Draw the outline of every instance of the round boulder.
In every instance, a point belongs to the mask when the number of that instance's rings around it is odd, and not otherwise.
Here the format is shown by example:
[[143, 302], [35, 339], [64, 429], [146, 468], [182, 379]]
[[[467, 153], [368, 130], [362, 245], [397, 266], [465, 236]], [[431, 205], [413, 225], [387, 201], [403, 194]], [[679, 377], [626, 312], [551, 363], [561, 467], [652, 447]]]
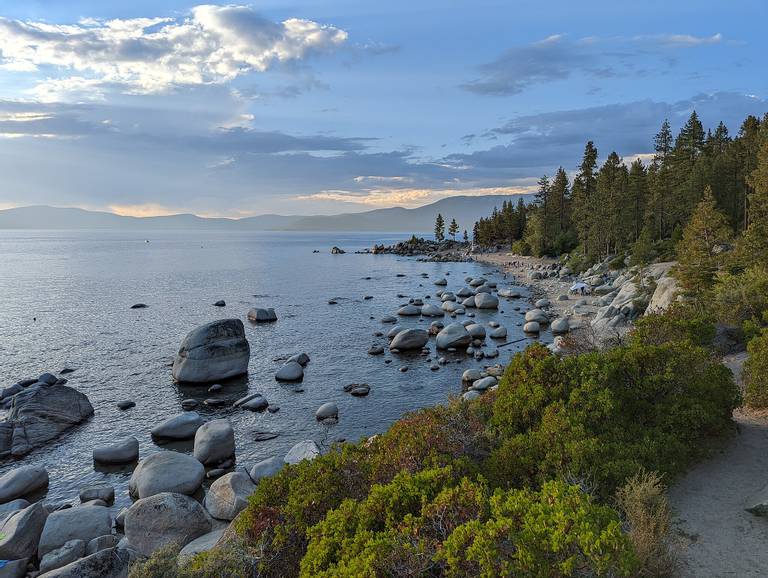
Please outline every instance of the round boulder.
[[311, 440], [305, 440], [294, 445], [289, 451], [284, 458], [285, 463], [290, 464], [296, 464], [304, 460], [312, 460], [320, 455], [320, 451], [316, 443]]
[[463, 324], [455, 322], [448, 325], [438, 333], [436, 340], [437, 347], [440, 349], [459, 348], [466, 348], [470, 344], [472, 339]]
[[226, 474], [213, 483], [205, 497], [204, 503], [206, 510], [215, 518], [230, 521], [248, 505], [248, 498], [255, 489], [255, 485], [247, 473], [243, 471], [234, 471]]
[[530, 321], [525, 324], [523, 328], [524, 332], [528, 333], [537, 334], [540, 332], [540, 324], [535, 321]]
[[49, 478], [47, 470], [43, 466], [37, 465], [28, 465], [19, 467], [9, 471], [0, 478], [0, 503], [10, 502], [15, 499], [35, 492], [48, 486], [49, 482]]
[[278, 381], [293, 382], [301, 381], [303, 379], [304, 373], [303, 367], [296, 361], [289, 361], [281, 367], [276, 374], [274, 378]]
[[172, 373], [174, 380], [181, 383], [208, 383], [246, 374], [250, 357], [250, 347], [245, 335], [244, 325], [240, 319], [224, 319], [205, 324], [191, 331], [184, 339], [174, 361]]
[[536, 322], [540, 324], [544, 324], [548, 322], [548, 317], [545, 312], [538, 308], [526, 312], [525, 316], [525, 320], [530, 322], [531, 321]]
[[402, 351], [420, 349], [429, 341], [429, 335], [427, 331], [422, 329], [405, 329], [396, 335], [390, 344], [390, 349], [397, 349]]
[[477, 294], [474, 298], [476, 307], [480, 309], [494, 309], [498, 308], [498, 304], [499, 302], [497, 297], [489, 293], [482, 292]]
[[570, 329], [570, 325], [568, 319], [564, 318], [558, 318], [553, 321], [551, 325], [551, 329], [554, 334], [560, 334], [567, 333]]
[[129, 481], [129, 492], [132, 498], [139, 499], [166, 492], [172, 492], [190, 495], [194, 494], [200, 487], [205, 475], [205, 470], [202, 464], [196, 459], [188, 455], [170, 451], [163, 451], [152, 455], [141, 461], [135, 469]]
[[234, 431], [228, 420], [224, 419], [218, 419], [208, 422], [198, 429], [195, 435], [193, 453], [195, 458], [201, 463], [205, 465], [216, 465], [226, 460], [234, 455], [235, 449], [235, 444]]
[[102, 446], [97, 446], [93, 451], [93, 458], [95, 462], [105, 464], [119, 464], [130, 463], [138, 460], [139, 454], [139, 447], [138, 440], [131, 435], [120, 440], [113, 444]]
[[179, 440], [192, 438], [200, 427], [204, 424], [204, 420], [197, 412], [189, 411], [172, 417], [152, 428], [151, 434], [154, 438]]
[[421, 309], [421, 314], [426, 317], [440, 317], [444, 316], [444, 311], [437, 306], [433, 304], [426, 304]]
[[278, 457], [273, 457], [261, 461], [255, 464], [249, 471], [249, 475], [252, 481], [256, 483], [263, 478], [272, 476], [276, 474], [284, 467], [286, 462], [282, 459]]

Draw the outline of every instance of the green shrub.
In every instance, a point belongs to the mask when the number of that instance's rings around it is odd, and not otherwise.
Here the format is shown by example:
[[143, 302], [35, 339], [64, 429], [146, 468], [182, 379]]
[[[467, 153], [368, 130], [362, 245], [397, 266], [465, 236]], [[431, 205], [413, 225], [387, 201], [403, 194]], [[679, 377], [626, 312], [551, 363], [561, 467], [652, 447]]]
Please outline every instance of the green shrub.
[[695, 310], [695, 304], [681, 303], [674, 303], [665, 313], [652, 313], [642, 317], [636, 321], [630, 337], [631, 341], [638, 344], [655, 345], [685, 341], [698, 346], [708, 348], [712, 346], [716, 333], [715, 321], [712, 313]]
[[498, 390], [491, 424], [498, 443], [486, 463], [486, 472], [493, 483], [503, 487], [544, 483], [547, 479], [568, 476], [587, 481], [607, 498], [630, 476], [643, 467], [672, 475], [679, 472], [701, 451], [703, 437], [724, 431], [730, 426], [732, 409], [738, 402], [738, 393], [729, 370], [713, 361], [705, 349], [683, 342], [649, 345], [638, 342], [611, 350], [561, 358], [550, 354], [543, 346], [537, 345], [516, 356], [506, 371]]
[[527, 256], [531, 255], [531, 248], [528, 243], [521, 239], [513, 242], [511, 246], [511, 252], [518, 255]]
[[738, 327], [742, 327], [745, 322], [750, 321], [758, 325], [762, 325], [764, 311], [768, 310], [768, 270], [760, 265], [745, 270], [742, 274], [723, 274], [714, 289], [713, 308], [719, 319], [724, 324]]
[[764, 329], [759, 335], [751, 340], [748, 345], [748, 356], [744, 366], [743, 374], [745, 387], [744, 399], [747, 406], [754, 408], [763, 408], [768, 407], [768, 330]]

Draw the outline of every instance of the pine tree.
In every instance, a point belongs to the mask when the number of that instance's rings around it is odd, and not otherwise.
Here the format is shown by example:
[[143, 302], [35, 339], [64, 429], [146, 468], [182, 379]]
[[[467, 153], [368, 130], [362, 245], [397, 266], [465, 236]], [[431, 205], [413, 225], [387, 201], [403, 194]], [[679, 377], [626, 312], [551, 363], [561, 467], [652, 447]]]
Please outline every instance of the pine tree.
[[757, 155], [757, 166], [749, 176], [747, 182], [751, 189], [749, 196], [749, 224], [744, 234], [741, 250], [742, 257], [745, 264], [761, 264], [768, 265], [768, 134]]
[[590, 234], [593, 222], [592, 205], [593, 198], [596, 188], [596, 173], [598, 152], [591, 140], [585, 146], [583, 158], [572, 188], [572, 220], [579, 240], [583, 246], [585, 253], [589, 256], [596, 254]]
[[646, 169], [641, 160], [637, 159], [632, 164], [629, 171], [628, 190], [628, 199], [630, 206], [628, 207], [631, 212], [631, 236], [630, 241], [634, 242], [638, 240], [643, 229], [645, 218], [646, 207], [648, 203], [648, 182]]
[[728, 243], [732, 233], [725, 215], [717, 209], [712, 189], [707, 186], [703, 198], [697, 206], [690, 221], [683, 231], [683, 236], [677, 248], [678, 260], [676, 275], [682, 286], [690, 295], [699, 295], [713, 286], [717, 272], [722, 263], [722, 245]]
[[466, 244], [467, 243], [469, 239], [468, 238], [468, 233], [466, 229], [465, 229], [463, 233], [463, 240]]
[[455, 242], [455, 240], [456, 235], [459, 231], [459, 227], [455, 219], [456, 218], [453, 218], [450, 224], [448, 231], [449, 233], [452, 237]]
[[435, 239], [439, 242], [444, 241], [445, 225], [444, 220], [441, 214], [438, 212], [435, 223], [435, 227], [434, 231]]

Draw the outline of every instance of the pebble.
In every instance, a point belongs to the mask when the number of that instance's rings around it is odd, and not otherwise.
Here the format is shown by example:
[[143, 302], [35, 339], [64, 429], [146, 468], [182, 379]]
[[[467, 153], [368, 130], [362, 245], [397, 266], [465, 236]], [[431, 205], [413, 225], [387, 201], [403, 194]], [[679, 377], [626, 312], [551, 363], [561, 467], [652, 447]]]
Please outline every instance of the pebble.
[[124, 400], [117, 403], [117, 407], [121, 410], [125, 411], [126, 410], [136, 406], [135, 402], [131, 400]]

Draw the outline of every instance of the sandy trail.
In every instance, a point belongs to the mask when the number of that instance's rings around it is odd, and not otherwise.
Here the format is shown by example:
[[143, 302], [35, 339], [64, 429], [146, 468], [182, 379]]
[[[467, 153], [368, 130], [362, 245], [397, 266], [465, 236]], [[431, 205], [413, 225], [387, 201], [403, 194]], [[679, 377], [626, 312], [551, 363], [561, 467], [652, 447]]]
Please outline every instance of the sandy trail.
[[[750, 415], [738, 409], [733, 415], [739, 431], [717, 455], [695, 466], [670, 488], [669, 496], [676, 515], [676, 526], [682, 542], [681, 560], [682, 564], [681, 576], [700, 578], [743, 577], [768, 577], [768, 519], [757, 517], [745, 511], [751, 500], [768, 482], [768, 417]], [[745, 353], [725, 357], [724, 361], [739, 381]]]
[[[739, 408], [733, 415], [738, 431], [714, 456], [694, 466], [670, 487], [669, 496], [675, 515], [675, 528], [680, 546], [680, 578], [747, 578], [768, 577], [768, 518], [757, 517], [744, 510], [768, 482], [768, 416], [751, 414]], [[527, 272], [554, 260], [518, 256], [502, 252], [476, 255], [477, 260], [493, 264], [514, 276], [514, 283], [529, 285], [536, 296], [546, 296], [560, 315], [566, 314], [581, 297], [569, 296], [569, 301], [558, 301], [557, 296], [567, 293], [570, 283], [554, 279], [529, 281]], [[723, 363], [730, 368], [741, 387], [741, 373], [746, 353], [725, 356]], [[571, 317], [572, 321], [588, 323], [591, 311], [582, 316]]]

